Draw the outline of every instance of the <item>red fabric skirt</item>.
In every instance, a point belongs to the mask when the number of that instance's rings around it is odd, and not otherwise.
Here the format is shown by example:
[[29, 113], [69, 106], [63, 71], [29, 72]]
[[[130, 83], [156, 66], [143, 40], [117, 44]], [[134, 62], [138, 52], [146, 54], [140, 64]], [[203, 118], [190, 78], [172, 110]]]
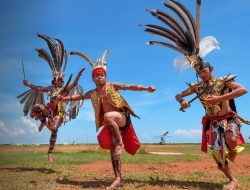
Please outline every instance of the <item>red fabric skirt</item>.
[[[133, 126], [131, 122], [130, 125], [121, 131], [122, 141], [123, 139], [124, 148], [129, 154], [133, 155], [137, 152], [141, 145], [135, 132]], [[112, 135], [107, 125], [105, 125], [100, 133], [98, 134], [97, 138], [100, 146], [105, 149], [110, 149], [112, 140]]]
[[[212, 145], [212, 124], [214, 120], [218, 120], [218, 121], [232, 117], [236, 116], [238, 115], [234, 112], [232, 113], [224, 116], [216, 117], [212, 117], [204, 116], [202, 119], [203, 130], [202, 131], [202, 136], [201, 151], [205, 152], [206, 154], [207, 150], [207, 144]], [[239, 145], [241, 145], [245, 143], [244, 139], [240, 131], [239, 131], [237, 143]], [[209, 119], [210, 124], [209, 125], [209, 134], [208, 141], [207, 143], [206, 134], [206, 129], [205, 131], [206, 124]]]

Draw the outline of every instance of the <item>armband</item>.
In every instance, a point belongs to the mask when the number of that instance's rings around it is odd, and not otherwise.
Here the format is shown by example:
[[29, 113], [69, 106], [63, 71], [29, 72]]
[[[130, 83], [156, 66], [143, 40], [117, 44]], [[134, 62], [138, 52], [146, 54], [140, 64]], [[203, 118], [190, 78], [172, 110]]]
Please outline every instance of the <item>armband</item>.
[[180, 104], [184, 101], [186, 100], [182, 99], [179, 101]]
[[138, 90], [141, 91], [142, 91], [142, 86], [140, 85], [138, 85]]

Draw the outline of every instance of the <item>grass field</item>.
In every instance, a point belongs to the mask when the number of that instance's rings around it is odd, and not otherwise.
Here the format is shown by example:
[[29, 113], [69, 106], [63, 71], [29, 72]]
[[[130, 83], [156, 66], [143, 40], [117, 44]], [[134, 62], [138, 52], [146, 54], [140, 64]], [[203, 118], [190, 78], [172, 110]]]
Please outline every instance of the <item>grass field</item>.
[[[40, 146], [22, 146], [0, 145], [0, 189], [7, 190], [11, 189], [16, 190], [40, 189], [44, 190], [63, 189], [102, 189], [111, 183], [113, 178], [113, 173], [111, 165], [109, 152], [106, 154], [101, 154], [97, 145], [57, 145], [54, 152], [55, 160], [52, 164], [47, 162], [46, 145]], [[210, 156], [200, 152], [200, 145], [191, 145], [143, 145], [140, 150], [135, 156], [131, 156], [126, 153], [122, 153], [122, 164], [123, 176], [125, 180], [125, 185], [118, 189], [148, 189], [152, 190], [169, 189], [222, 189], [227, 180], [217, 169], [217, 167]], [[235, 163], [230, 163], [241, 185], [241, 189], [250, 189], [250, 145], [246, 145], [246, 150], [237, 158]], [[184, 153], [181, 155], [159, 155], [149, 154], [149, 152], [173, 152]]]

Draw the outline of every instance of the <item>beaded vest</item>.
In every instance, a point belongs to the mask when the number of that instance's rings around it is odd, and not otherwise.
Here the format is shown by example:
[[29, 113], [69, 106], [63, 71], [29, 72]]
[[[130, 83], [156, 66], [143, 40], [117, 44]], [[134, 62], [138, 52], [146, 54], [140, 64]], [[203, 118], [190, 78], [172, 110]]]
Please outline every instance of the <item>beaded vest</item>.
[[112, 83], [106, 83], [106, 89], [104, 94], [102, 95], [98, 95], [98, 93], [96, 89], [95, 88], [91, 94], [91, 99], [95, 114], [95, 119], [96, 127], [97, 131], [104, 123], [103, 124], [104, 119], [103, 118], [103, 114], [101, 108], [102, 99], [105, 98], [109, 104], [110, 104], [114, 107], [120, 109], [121, 111], [126, 110], [132, 115], [136, 117], [138, 117], [131, 108], [126, 101], [121, 95], [114, 87]]
[[226, 82], [230, 81], [235, 79], [236, 75], [227, 75], [229, 76], [219, 77], [220, 78], [214, 77], [208, 81], [205, 82], [203, 81], [196, 83], [194, 83], [190, 84], [190, 87], [194, 89], [194, 91], [198, 94], [202, 93], [205, 88], [211, 87], [211, 89], [204, 93], [199, 97], [200, 101], [202, 104], [205, 110], [206, 115], [209, 116], [219, 116], [217, 115], [221, 112], [222, 106], [222, 102], [217, 103], [219, 104], [211, 105], [207, 105], [204, 101], [204, 99], [208, 98], [212, 95], [219, 96], [223, 95], [224, 91], [226, 88]]

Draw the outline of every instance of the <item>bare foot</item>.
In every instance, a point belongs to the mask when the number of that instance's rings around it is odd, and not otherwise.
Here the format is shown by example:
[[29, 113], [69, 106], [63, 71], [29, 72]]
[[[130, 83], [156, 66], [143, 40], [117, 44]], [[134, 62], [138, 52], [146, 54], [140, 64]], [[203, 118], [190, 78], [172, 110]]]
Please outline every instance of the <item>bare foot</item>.
[[112, 184], [108, 187], [106, 187], [106, 190], [117, 189], [115, 188], [122, 187], [123, 186], [123, 182], [121, 178], [119, 177], [117, 177]]
[[53, 162], [54, 160], [53, 154], [52, 153], [48, 153], [48, 160], [49, 162]]
[[223, 190], [232, 190], [236, 189], [240, 187], [239, 183], [235, 180], [232, 181], [226, 185], [224, 186]]

